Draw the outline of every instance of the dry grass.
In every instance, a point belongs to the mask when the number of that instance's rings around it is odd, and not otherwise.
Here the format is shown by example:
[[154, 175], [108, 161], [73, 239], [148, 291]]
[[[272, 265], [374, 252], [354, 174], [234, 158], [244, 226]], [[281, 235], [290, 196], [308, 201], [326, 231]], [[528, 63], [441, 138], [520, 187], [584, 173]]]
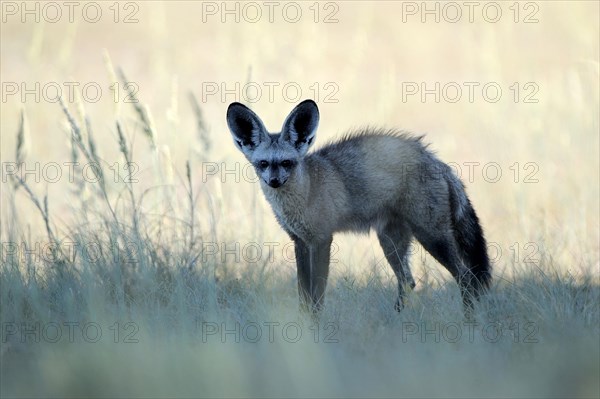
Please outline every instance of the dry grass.
[[[1, 395], [9, 397], [367, 396], [390, 397], [598, 397], [600, 365], [599, 160], [599, 4], [592, 2], [538, 2], [537, 24], [514, 23], [510, 3], [502, 3], [503, 19], [492, 25], [475, 13], [475, 23], [420, 22], [418, 15], [401, 22], [402, 2], [338, 3], [337, 24], [312, 23], [311, 3], [300, 3], [306, 17], [295, 25], [276, 17], [274, 23], [221, 22], [218, 15], [200, 23], [203, 3], [139, 2], [138, 24], [115, 23], [107, 2], [100, 23], [21, 23], [17, 15], [1, 25], [2, 115], [2, 185], [0, 293]], [[225, 122], [226, 105], [240, 96], [206, 95], [206, 88], [257, 83], [264, 90], [260, 101], [250, 104], [275, 131], [294, 104], [278, 90], [291, 81], [319, 102], [322, 117], [317, 146], [357, 125], [395, 126], [425, 134], [442, 159], [458, 167], [484, 226], [494, 261], [494, 286], [476, 310], [476, 325], [464, 324], [457, 288], [445, 271], [417, 246], [412, 260], [417, 287], [403, 313], [393, 312], [394, 280], [374, 237], [336, 236], [327, 305], [318, 321], [299, 314], [291, 248], [231, 141]], [[76, 96], [51, 103], [45, 95], [7, 95], [7, 82], [27, 85], [78, 82]], [[463, 100], [453, 103], [414, 96], [403, 99], [402, 88], [425, 82], [428, 88], [454, 82], [463, 88]], [[495, 83], [504, 91], [498, 103], [487, 102], [476, 89], [474, 102], [468, 102], [466, 82]], [[91, 81], [103, 89], [98, 102], [91, 102], [80, 89]], [[58, 163], [63, 176], [54, 183], [49, 165]], [[264, 81], [278, 84], [271, 102]], [[70, 178], [65, 162], [78, 162]], [[523, 102], [536, 86], [535, 103]], [[520, 18], [532, 11], [520, 2]], [[36, 169], [40, 171], [24, 175], [8, 171]], [[514, 82], [519, 88], [519, 101], [514, 101]], [[329, 12], [321, 2], [321, 18]], [[293, 343], [297, 327], [303, 334]]]

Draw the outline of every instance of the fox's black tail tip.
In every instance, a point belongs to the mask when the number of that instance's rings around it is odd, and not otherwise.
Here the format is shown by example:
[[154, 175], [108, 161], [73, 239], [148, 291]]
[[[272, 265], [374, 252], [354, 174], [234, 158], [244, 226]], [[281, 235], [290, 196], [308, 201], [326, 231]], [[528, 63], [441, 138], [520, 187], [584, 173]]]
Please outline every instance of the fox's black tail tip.
[[477, 226], [474, 232], [474, 239], [468, 247], [468, 255], [467, 255], [470, 265], [472, 271], [481, 287], [485, 289], [489, 288], [491, 281], [491, 268], [487, 250], [487, 245], [480, 225], [473, 211], [473, 215], [475, 219], [473, 224]]
[[455, 236], [457, 241], [464, 261], [467, 265], [476, 281], [474, 285], [478, 293], [488, 289], [492, 279], [490, 262], [487, 251], [487, 245], [478, 217], [470, 204], [464, 215], [462, 220], [455, 221]]
[[449, 199], [452, 212], [452, 222], [455, 239], [458, 245], [461, 258], [470, 271], [472, 278], [476, 280], [473, 285], [477, 294], [489, 288], [492, 279], [490, 262], [487, 251], [487, 246], [483, 231], [476, 213], [465, 191], [464, 185], [460, 181], [455, 175], [451, 174], [448, 176], [449, 194]]

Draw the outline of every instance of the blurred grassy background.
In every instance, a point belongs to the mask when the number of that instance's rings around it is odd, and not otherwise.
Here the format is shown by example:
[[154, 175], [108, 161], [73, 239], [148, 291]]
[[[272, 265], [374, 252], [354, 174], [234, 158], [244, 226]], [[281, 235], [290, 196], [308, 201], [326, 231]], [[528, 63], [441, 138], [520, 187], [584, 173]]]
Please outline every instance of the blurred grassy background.
[[[190, 161], [195, 192], [200, 193], [195, 212], [200, 236], [217, 242], [288, 242], [255, 184], [230, 174], [221, 179], [224, 168], [243, 167], [243, 158], [233, 145], [224, 119], [229, 102], [245, 100], [243, 90], [224, 95], [221, 90], [256, 82], [263, 94], [252, 106], [271, 130], [276, 132], [295, 103], [307, 97], [318, 101], [321, 113], [317, 147], [356, 126], [377, 125], [396, 127], [423, 134], [442, 159], [459, 165], [470, 196], [481, 219], [495, 260], [495, 274], [509, 280], [551, 267], [595, 288], [583, 297], [598, 299], [599, 253], [599, 3], [582, 1], [499, 2], [503, 15], [497, 23], [487, 22], [482, 14], [483, 4], [474, 9], [473, 22], [468, 22], [468, 7], [461, 6], [462, 18], [456, 24], [423, 12], [422, 2], [298, 2], [303, 16], [294, 24], [282, 16], [285, 1], [275, 8], [271, 24], [266, 7], [260, 2], [262, 17], [256, 23], [244, 20], [244, 3], [227, 2], [228, 9], [240, 8], [240, 22], [229, 14], [222, 22], [222, 2], [147, 2], [118, 3], [118, 23], [112, 3], [99, 2], [103, 15], [97, 23], [86, 22], [80, 5], [71, 24], [64, 6], [61, 20], [54, 23], [13, 14], [3, 1], [0, 60], [3, 89], [0, 122], [2, 163], [15, 161], [20, 111], [26, 118], [26, 167], [71, 161], [71, 133], [58, 103], [8, 93], [7, 84], [25, 84], [28, 89], [54, 82], [65, 88], [65, 82], [95, 83], [103, 90], [98, 102], [64, 101], [81, 126], [88, 117], [99, 152], [106, 165], [124, 164], [114, 121], [121, 122], [139, 170], [133, 189], [138, 195], [152, 191], [139, 210], [171, 229], [176, 243], [177, 224], [164, 223], [167, 210], [186, 215], [185, 164]], [[372, 336], [392, 340], [400, 322], [377, 329], [378, 317], [390, 317], [382, 310], [368, 317], [370, 306], [388, 308], [369, 299], [352, 325], [369, 324], [368, 332], [343, 337], [365, 349], [367, 363], [335, 371], [335, 365], [363, 357], [344, 346], [323, 356], [324, 389], [295, 387], [290, 394], [334, 395], [345, 391], [343, 379], [366, 373], [373, 383], [364, 387], [388, 396], [394, 391], [373, 389], [392, 379], [395, 356], [402, 356], [407, 344], [378, 360], [373, 353], [385, 352], [385, 346], [372, 347]], [[338, 236], [331, 283], [343, 290], [328, 289], [329, 302], [350, 301], [332, 314], [340, 320], [373, 293], [367, 289], [374, 272], [385, 275], [390, 285], [391, 273], [374, 238]], [[2, 242], [8, 242], [11, 228], [34, 243], [46, 241], [43, 220], [22, 190], [16, 192], [16, 213], [8, 206], [13, 190], [2, 169]], [[78, 218], [80, 195], [65, 176], [57, 183], [37, 182], [27, 181], [40, 198], [47, 192], [53, 225], [62, 237], [83, 226]], [[264, 282], [288, 302], [284, 305], [254, 309], [245, 318], [276, 318], [294, 308], [295, 294], [290, 281], [296, 267], [279, 252], [267, 272], [286, 279]], [[235, 372], [245, 379], [224, 392], [213, 368], [203, 395], [243, 395], [246, 387], [252, 395], [267, 395], [285, 388], [274, 383], [271, 390], [252, 383], [269, 380], [265, 375], [248, 373], [249, 364]], [[106, 57], [136, 85], [139, 102], [152, 115], [156, 149], [150, 144], [121, 84], [116, 102], [113, 76]], [[60, 388], [56, 383], [88, 360], [76, 347], [64, 348], [69, 365], [42, 380], [59, 391], [92, 394], [102, 391], [102, 386]], [[499, 376], [516, 382], [514, 392], [497, 385], [488, 394], [534, 396], [553, 377], [542, 369], [531, 381], [517, 381], [518, 371]], [[408, 84], [433, 86], [456, 82], [463, 90], [459, 102], [402, 94]], [[444, 281], [449, 275], [421, 251], [413, 258], [413, 270], [424, 295], [431, 282]], [[280, 349], [283, 359], [296, 359], [281, 381], [293, 381], [294, 367], [315, 362], [311, 349], [269, 348], [262, 352], [262, 362], [274, 362]], [[596, 325], [571, 347], [572, 369], [597, 370], [597, 342], [583, 363], [578, 365], [576, 353], [583, 352], [598, 329]], [[135, 362], [145, 362], [148, 351], [157, 351], [150, 374], [164, 371], [162, 364], [180, 361], [165, 347], [136, 346]], [[453, 377], [424, 391], [428, 395], [449, 392], [459, 395], [485, 392], [471, 385], [452, 391]], [[502, 363], [502, 353], [515, 353], [521, 349], [476, 348], [466, 355]], [[197, 97], [208, 132], [200, 133], [187, 96], [191, 92]], [[416, 366], [414, 383], [398, 394], [418, 397], [420, 384], [426, 381], [424, 367]], [[199, 366], [187, 351], [187, 338], [176, 342], [174, 353], [185, 354], [180, 370]], [[217, 348], [202, 356], [225, 357], [224, 365], [234, 364], [239, 348]], [[366, 294], [349, 298], [346, 276], [367, 282]], [[470, 366], [451, 345], [441, 350], [440, 360]], [[486, 101], [480, 89], [489, 82], [503, 89], [499, 102]], [[123, 359], [109, 356], [93, 364], [101, 373]], [[294, 102], [281, 91], [287, 83], [301, 88], [302, 95]], [[124, 194], [123, 184], [109, 183], [109, 195], [116, 204]], [[576, 320], [598, 323], [597, 302]], [[420, 366], [439, 353], [427, 347], [414, 358]], [[258, 273], [228, 259], [224, 262], [244, 277]], [[145, 308], [138, 319], [130, 309], [127, 314], [152, 329], [151, 312]], [[41, 370], [51, 369], [60, 353], [43, 354]], [[533, 356], [538, 363], [562, 358], [551, 350]], [[19, 321], [19, 311], [2, 306], [4, 321]], [[171, 341], [179, 338], [163, 326], [170, 317], [167, 311], [156, 318]], [[259, 280], [251, 280], [252, 299], [266, 294]], [[148, 394], [141, 375], [137, 386], [121, 394]], [[496, 182], [494, 168], [484, 177], [483, 166], [496, 162], [502, 175]], [[473, 102], [469, 102], [466, 82], [476, 82]], [[193, 374], [180, 376], [184, 396]], [[598, 393], [593, 383], [572, 394]], [[171, 381], [155, 395], [168, 395], [176, 384]], [[124, 385], [116, 381], [108, 395], [119, 395]], [[412, 363], [405, 358], [402, 371], [410, 374]], [[445, 9], [445, 3], [427, 2], [427, 7]], [[527, 319], [531, 308], [524, 307], [518, 316]], [[518, 83], [520, 98], [515, 102], [513, 84]], [[114, 320], [115, 311], [112, 307], [103, 318]], [[533, 104], [523, 101], [536, 88]], [[215, 164], [219, 171], [214, 176], [205, 171]], [[105, 306], [102, 300], [89, 307], [97, 310]], [[205, 91], [214, 86], [220, 89], [214, 96]], [[316, 370], [301, 379], [319, 378]], [[416, 309], [401, 320], [419, 316]], [[267, 83], [276, 86], [270, 99]], [[478, 162], [471, 177], [469, 162]], [[4, 274], [3, 289], [12, 281]], [[127, 15], [138, 22], [123, 23]], [[90, 227], [103, 225], [98, 217]], [[73, 319], [81, 314], [63, 311]], [[336, 21], [324, 23], [327, 14]], [[565, 320], [553, 314], [550, 321]], [[524, 23], [527, 16], [538, 22]]]

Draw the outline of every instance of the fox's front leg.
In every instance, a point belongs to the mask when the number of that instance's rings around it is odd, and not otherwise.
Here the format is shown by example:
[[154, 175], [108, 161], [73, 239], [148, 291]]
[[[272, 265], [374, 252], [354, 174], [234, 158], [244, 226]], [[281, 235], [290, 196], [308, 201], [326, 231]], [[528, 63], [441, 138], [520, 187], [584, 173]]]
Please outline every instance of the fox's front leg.
[[332, 237], [327, 240], [315, 243], [310, 245], [311, 265], [311, 277], [310, 281], [311, 285], [312, 300], [313, 306], [313, 311], [317, 312], [320, 311], [324, 304], [324, 296], [329, 272], [330, 256], [330, 250], [332, 241]]
[[312, 306], [310, 276], [311, 278], [310, 251], [308, 245], [298, 238], [294, 236], [296, 262], [297, 266], [298, 290], [299, 290], [300, 306], [301, 310], [308, 311], [311, 304]]
[[295, 238], [296, 266], [298, 270], [298, 292], [300, 296], [300, 306], [302, 310], [311, 310], [317, 313], [323, 306], [325, 289], [327, 286], [327, 278], [329, 275], [329, 259], [332, 238], [322, 241], [307, 243], [298, 238]]
[[320, 311], [324, 303], [324, 293], [326, 288], [329, 270], [330, 252], [332, 238], [323, 241], [306, 243], [299, 239], [295, 240], [295, 247], [298, 275], [298, 283], [301, 305], [301, 309], [308, 310], [309, 303], [312, 311], [316, 312]]

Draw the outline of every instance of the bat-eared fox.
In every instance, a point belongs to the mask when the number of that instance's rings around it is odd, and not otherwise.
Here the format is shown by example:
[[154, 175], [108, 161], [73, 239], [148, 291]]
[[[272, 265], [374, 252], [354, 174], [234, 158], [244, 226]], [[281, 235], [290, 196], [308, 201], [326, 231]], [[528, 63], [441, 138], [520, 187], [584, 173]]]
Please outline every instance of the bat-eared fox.
[[252, 110], [237, 102], [230, 104], [227, 111], [227, 122], [235, 143], [255, 169], [262, 189], [280, 224], [294, 242], [300, 300], [302, 308], [317, 311], [323, 306], [329, 268], [331, 243], [335, 232], [369, 232], [371, 228], [375, 230], [382, 249], [398, 280], [398, 297], [394, 308], [399, 311], [404, 307], [406, 289], [415, 287], [415, 283], [409, 268], [408, 250], [412, 237], [416, 238], [429, 253], [450, 272], [459, 284], [464, 305], [468, 313], [472, 308], [473, 302], [490, 283], [490, 266], [482, 229], [462, 183], [449, 166], [442, 162], [422, 144], [421, 138], [394, 130], [366, 129], [350, 133], [340, 140], [308, 153], [314, 141], [319, 120], [319, 109], [313, 100], [305, 100], [295, 107], [285, 120], [280, 133], [269, 133], [261, 120]]

